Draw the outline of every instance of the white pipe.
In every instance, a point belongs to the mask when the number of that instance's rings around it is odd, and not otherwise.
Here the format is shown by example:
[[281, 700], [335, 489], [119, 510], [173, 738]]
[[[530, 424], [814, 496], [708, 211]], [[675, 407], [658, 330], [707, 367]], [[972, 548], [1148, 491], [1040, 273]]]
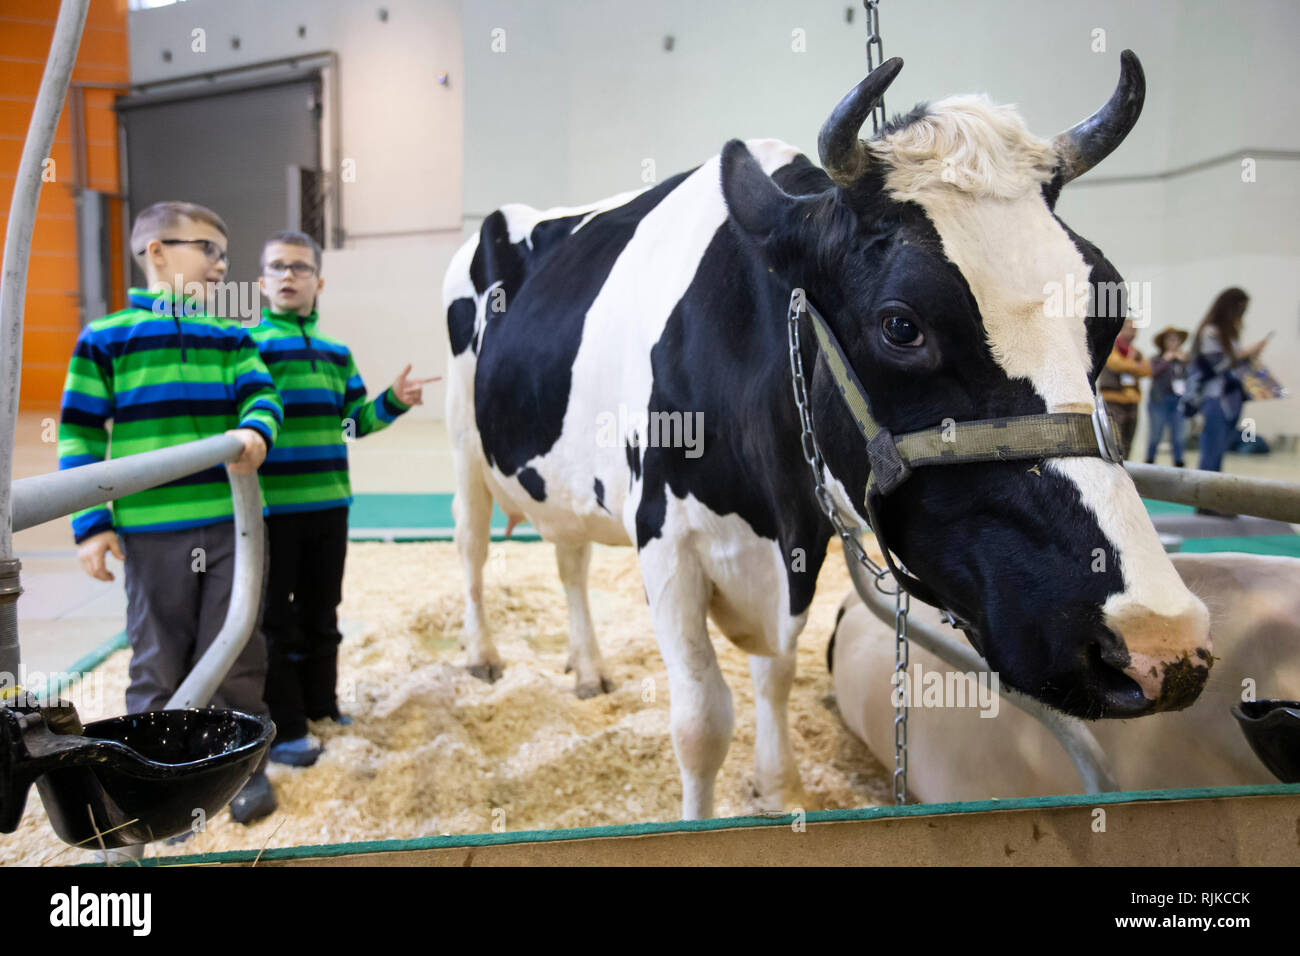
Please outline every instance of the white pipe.
[[44, 163], [49, 154], [77, 55], [90, 0], [66, 0], [61, 5], [18, 168], [10, 207], [0, 274], [0, 575], [4, 582], [4, 593], [0, 597], [0, 673], [18, 674], [21, 665], [16, 608], [16, 602], [21, 591], [18, 563], [13, 556], [10, 490], [13, 452], [20, 391], [23, 319], [27, 273]]
[[23, 318], [27, 272], [44, 162], [49, 154], [78, 51], [89, 0], [64, 0], [60, 7], [49, 52], [18, 169], [9, 215], [0, 280], [0, 558], [12, 557], [12, 527], [10, 519], [10, 485], [12, 477], [12, 456], [19, 399]]
[[242, 453], [243, 445], [235, 436], [222, 434], [169, 447], [19, 480], [12, 484], [12, 522], [14, 531], [20, 531], [71, 513], [161, 485], [235, 459]]

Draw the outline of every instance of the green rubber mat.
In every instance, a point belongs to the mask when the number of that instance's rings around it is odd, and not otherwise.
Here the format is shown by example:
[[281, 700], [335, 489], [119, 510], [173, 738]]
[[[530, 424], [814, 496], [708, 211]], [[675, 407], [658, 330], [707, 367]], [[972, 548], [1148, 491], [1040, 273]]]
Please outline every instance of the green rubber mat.
[[[350, 540], [416, 541], [421, 540], [452, 540], [454, 531], [452, 508], [452, 494], [359, 494], [354, 496], [349, 518]], [[503, 540], [507, 523], [505, 514], [494, 504], [491, 526], [493, 540]], [[511, 540], [537, 541], [541, 538], [529, 524], [521, 523], [512, 531]]]
[[1300, 558], [1300, 534], [1281, 534], [1279, 535], [1261, 535], [1245, 537], [1226, 537], [1184, 538], [1181, 547], [1181, 552], [1209, 553], [1214, 552], [1239, 552], [1263, 555], [1286, 556]]
[[1191, 506], [1143, 498], [1142, 501], [1149, 515], [1186, 514], [1192, 514], [1195, 509]]

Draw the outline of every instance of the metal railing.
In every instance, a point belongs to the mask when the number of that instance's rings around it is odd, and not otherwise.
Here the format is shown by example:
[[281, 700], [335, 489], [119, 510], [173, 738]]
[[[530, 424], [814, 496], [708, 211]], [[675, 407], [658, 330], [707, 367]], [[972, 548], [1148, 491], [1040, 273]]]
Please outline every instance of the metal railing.
[[1249, 515], [1290, 523], [1300, 523], [1300, 484], [1277, 480], [1130, 462], [1125, 462], [1125, 468], [1142, 496], [1153, 499], [1205, 508], [1228, 513]]

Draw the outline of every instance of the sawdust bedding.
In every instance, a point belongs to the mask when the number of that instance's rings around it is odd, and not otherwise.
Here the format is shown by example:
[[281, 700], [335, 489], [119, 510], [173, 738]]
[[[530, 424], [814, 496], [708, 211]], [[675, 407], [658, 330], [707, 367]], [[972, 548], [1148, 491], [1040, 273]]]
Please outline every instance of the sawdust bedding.
[[[462, 579], [454, 544], [354, 544], [350, 549], [341, 611], [345, 636], [340, 655], [340, 702], [356, 721], [346, 728], [327, 721], [312, 724], [326, 751], [313, 768], [268, 767], [280, 806], [271, 816], [245, 828], [221, 810], [202, 832], [180, 845], [151, 844], [147, 856], [509, 830], [546, 829], [679, 819], [682, 786], [670, 739], [668, 680], [652, 633], [634, 549], [595, 547], [590, 570], [591, 611], [614, 693], [580, 701], [573, 692], [573, 674], [565, 674], [568, 616], [551, 545], [532, 543], [494, 542], [485, 573], [485, 605], [506, 670], [503, 678], [491, 686], [468, 675], [457, 639], [463, 614]], [[837, 548], [824, 565], [800, 649], [790, 708], [792, 742], [811, 810], [875, 806], [889, 801], [889, 774], [838, 719], [824, 657], [838, 604], [851, 585]], [[720, 817], [753, 813], [754, 709], [747, 657], [710, 626], [720, 664], [733, 696], [736, 731], [718, 779], [715, 811]], [[0, 862], [31, 865], [85, 862], [90, 853], [63, 845], [52, 832], [34, 788], [18, 831], [0, 838]], [[95, 674], [97, 692], [79, 703], [86, 721], [123, 712], [129, 651], [113, 655]]]

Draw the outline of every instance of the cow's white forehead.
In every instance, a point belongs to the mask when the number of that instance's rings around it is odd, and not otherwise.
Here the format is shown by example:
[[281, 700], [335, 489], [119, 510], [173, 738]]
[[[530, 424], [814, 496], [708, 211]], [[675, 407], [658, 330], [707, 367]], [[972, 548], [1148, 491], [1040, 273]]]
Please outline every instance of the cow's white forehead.
[[[1089, 411], [1092, 404], [1084, 315], [1063, 297], [1063, 292], [1086, 288], [1089, 267], [1042, 199], [1041, 188], [1051, 177], [1057, 160], [1052, 145], [1031, 135], [1013, 106], [996, 106], [983, 96], [961, 96], [935, 103], [925, 115], [902, 129], [867, 144], [875, 157], [885, 165], [885, 188], [894, 200], [915, 202], [924, 209], [942, 240], [945, 255], [963, 274], [981, 311], [991, 354], [1009, 377], [1027, 379], [1051, 411]], [[1062, 294], [1049, 296], [1054, 287]]]
[[[1084, 311], [1068, 300], [1070, 290], [1086, 289], [1090, 271], [1080, 252], [1046, 205], [1040, 189], [1051, 177], [1057, 159], [1050, 144], [1032, 136], [1012, 107], [995, 107], [984, 97], [960, 97], [934, 104], [928, 115], [896, 133], [870, 143], [873, 154], [886, 164], [885, 188], [895, 200], [916, 202], [924, 209], [942, 241], [945, 256], [963, 273], [980, 310], [991, 354], [1009, 377], [1027, 379], [1050, 411], [1092, 411], [1093, 397]], [[1130, 479], [1122, 469], [1094, 458], [1055, 458], [1047, 466], [1077, 487], [1083, 504], [1096, 516], [1099, 528], [1120, 555], [1124, 589], [1110, 598], [1103, 609], [1104, 621], [1125, 639], [1135, 662], [1168, 658], [1165, 637], [1148, 627], [1141, 635], [1122, 625], [1140, 609], [1167, 621], [1203, 618], [1205, 608], [1179, 581]], [[1146, 691], [1157, 678], [1135, 672], [1135, 677]], [[1052, 283], [1061, 294], [1052, 299]]]

